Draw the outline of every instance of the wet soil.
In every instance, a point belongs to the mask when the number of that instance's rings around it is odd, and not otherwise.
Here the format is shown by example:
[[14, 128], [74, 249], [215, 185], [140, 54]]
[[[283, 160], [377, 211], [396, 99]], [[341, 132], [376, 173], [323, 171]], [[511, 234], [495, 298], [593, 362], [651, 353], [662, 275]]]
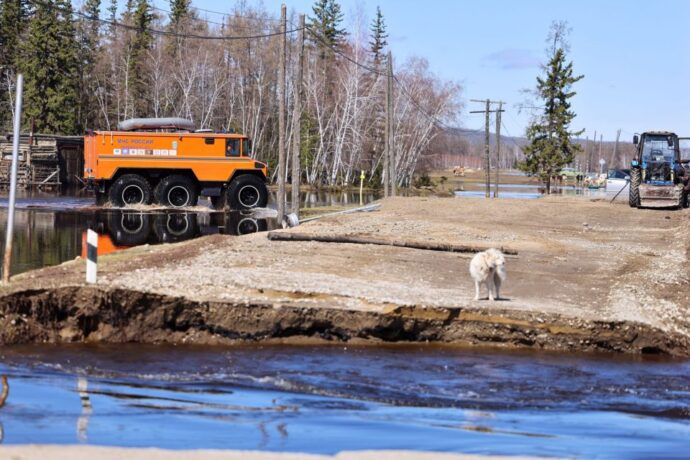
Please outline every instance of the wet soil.
[[364, 343], [431, 341], [449, 343], [559, 350], [609, 351], [690, 356], [689, 281], [687, 258], [690, 245], [689, 211], [638, 210], [597, 200], [564, 197], [533, 200], [499, 200], [436, 198], [403, 198], [384, 200], [381, 212], [331, 217], [288, 230], [321, 235], [341, 235], [433, 243], [500, 246], [517, 250], [520, 255], [508, 259], [508, 278], [501, 302], [473, 301], [474, 289], [467, 270], [471, 255], [372, 245], [269, 241], [264, 233], [235, 237], [216, 235], [169, 245], [138, 247], [100, 258], [98, 285], [84, 285], [84, 262], [80, 260], [20, 275], [0, 291], [0, 344], [54, 342], [229, 343], [263, 341], [295, 342], [330, 341]]

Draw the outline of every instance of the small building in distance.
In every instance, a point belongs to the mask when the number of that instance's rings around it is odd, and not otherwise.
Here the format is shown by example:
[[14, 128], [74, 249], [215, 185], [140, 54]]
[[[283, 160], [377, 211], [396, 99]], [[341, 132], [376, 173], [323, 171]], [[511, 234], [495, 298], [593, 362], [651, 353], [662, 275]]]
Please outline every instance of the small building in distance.
[[[19, 159], [17, 171], [17, 183], [19, 188], [57, 188], [64, 185], [75, 185], [80, 183], [84, 165], [83, 152], [83, 136], [64, 136], [44, 134], [22, 134], [20, 138]], [[0, 187], [7, 187], [10, 182], [13, 136], [10, 134], [0, 137]]]

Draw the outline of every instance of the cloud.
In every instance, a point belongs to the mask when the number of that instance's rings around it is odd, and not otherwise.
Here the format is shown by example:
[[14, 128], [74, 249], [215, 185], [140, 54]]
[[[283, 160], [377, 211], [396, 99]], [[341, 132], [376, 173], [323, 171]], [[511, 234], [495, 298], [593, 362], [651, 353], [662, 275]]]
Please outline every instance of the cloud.
[[485, 56], [484, 60], [503, 69], [509, 70], [535, 68], [541, 64], [540, 60], [530, 50], [522, 49], [507, 48]]

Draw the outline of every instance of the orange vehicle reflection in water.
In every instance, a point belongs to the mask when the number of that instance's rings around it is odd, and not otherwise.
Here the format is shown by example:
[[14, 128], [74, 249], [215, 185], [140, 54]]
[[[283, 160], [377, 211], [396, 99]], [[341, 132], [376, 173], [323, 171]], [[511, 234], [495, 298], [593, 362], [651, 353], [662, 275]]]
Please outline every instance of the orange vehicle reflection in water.
[[[101, 256], [124, 249], [129, 248], [126, 246], [118, 246], [114, 244], [110, 236], [106, 234], [98, 234], [97, 256]], [[87, 254], [87, 230], [84, 230], [82, 234], [82, 246], [81, 257], [86, 260]]]
[[[99, 256], [140, 245], [147, 244], [173, 243], [211, 234], [241, 235], [269, 230], [274, 223], [269, 219], [256, 217], [250, 213], [235, 212], [223, 213], [199, 213], [177, 212], [150, 213], [131, 211], [114, 211], [106, 213], [98, 214], [96, 221], [88, 226], [98, 233], [98, 245], [97, 252]], [[87, 230], [83, 230], [81, 241], [81, 255], [84, 259], [87, 253], [86, 236]]]

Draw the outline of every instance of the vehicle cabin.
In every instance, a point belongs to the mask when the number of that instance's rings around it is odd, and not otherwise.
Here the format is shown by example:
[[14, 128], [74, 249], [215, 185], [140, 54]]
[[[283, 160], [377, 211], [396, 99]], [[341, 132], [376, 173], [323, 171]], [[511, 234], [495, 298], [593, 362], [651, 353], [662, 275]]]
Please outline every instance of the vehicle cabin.
[[116, 207], [125, 207], [155, 203], [172, 207], [186, 207], [196, 205], [199, 195], [209, 196], [214, 207], [220, 210], [227, 205], [234, 209], [247, 209], [266, 206], [268, 196], [266, 181], [268, 171], [265, 163], [251, 159], [251, 142], [245, 135], [232, 133], [218, 133], [208, 130], [194, 131], [191, 121], [180, 119], [134, 119], [120, 123], [117, 131], [98, 131], [88, 132], [84, 141], [84, 179], [96, 193], [99, 205], [108, 201]]

